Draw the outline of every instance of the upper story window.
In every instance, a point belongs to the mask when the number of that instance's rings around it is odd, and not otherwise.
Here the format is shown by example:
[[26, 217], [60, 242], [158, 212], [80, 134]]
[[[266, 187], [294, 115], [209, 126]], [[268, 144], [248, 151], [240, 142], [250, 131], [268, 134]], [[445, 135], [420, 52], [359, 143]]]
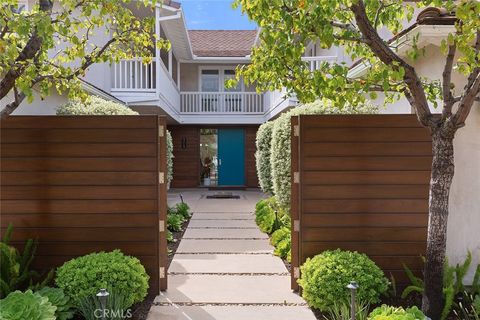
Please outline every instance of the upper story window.
[[200, 73], [200, 90], [203, 92], [241, 92], [243, 88], [243, 83], [239, 82], [235, 88], [225, 88], [225, 81], [235, 78], [235, 70], [231, 68], [221, 68], [201, 68]]
[[201, 71], [201, 91], [204, 92], [216, 92], [220, 91], [220, 75], [219, 70], [212, 70], [206, 69]]

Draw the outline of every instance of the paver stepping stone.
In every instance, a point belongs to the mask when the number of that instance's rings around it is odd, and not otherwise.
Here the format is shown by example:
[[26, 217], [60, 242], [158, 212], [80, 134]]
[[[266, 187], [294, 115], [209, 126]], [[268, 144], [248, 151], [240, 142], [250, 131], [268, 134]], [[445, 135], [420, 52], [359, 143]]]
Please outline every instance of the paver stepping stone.
[[261, 239], [268, 239], [268, 235], [262, 232], [258, 229], [210, 229], [206, 228], [192, 229], [187, 228], [186, 232], [183, 236], [183, 239], [231, 239], [246, 239], [250, 238]]
[[169, 275], [169, 289], [164, 293], [156, 297], [155, 302], [196, 303], [276, 303], [281, 304], [286, 303], [305, 304], [302, 298], [290, 290], [290, 283], [291, 279], [289, 275], [283, 276], [272, 275], [266, 276], [242, 276], [200, 275]]
[[188, 228], [253, 228], [258, 229], [257, 225], [253, 219], [249, 220], [191, 220], [189, 223]]
[[176, 253], [273, 253], [273, 248], [267, 240], [203, 240], [183, 239], [180, 243]]
[[182, 306], [178, 307], [170, 306], [153, 306], [147, 320], [232, 320], [314, 320], [315, 318], [312, 312], [309, 308], [301, 306]]
[[281, 260], [277, 257], [272, 255], [230, 254], [180, 254], [175, 256], [169, 268], [169, 273], [286, 273], [287, 269]]
[[230, 219], [239, 220], [237, 219], [246, 220], [254, 220], [255, 216], [251, 213], [194, 213], [192, 217], [192, 220], [207, 220], [226, 219]]
[[255, 205], [250, 202], [243, 199], [202, 199], [197, 202], [194, 212], [209, 212], [213, 213], [218, 212], [223, 212], [227, 211], [232, 213], [241, 212], [253, 212]]

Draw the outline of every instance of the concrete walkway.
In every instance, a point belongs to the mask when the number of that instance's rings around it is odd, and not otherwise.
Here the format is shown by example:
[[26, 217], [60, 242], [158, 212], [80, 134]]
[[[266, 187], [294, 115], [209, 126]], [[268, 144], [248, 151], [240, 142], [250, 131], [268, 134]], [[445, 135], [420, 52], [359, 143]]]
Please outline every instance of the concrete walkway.
[[205, 190], [175, 190], [169, 194], [169, 203], [176, 202], [179, 191], [194, 213], [169, 269], [169, 290], [157, 297], [147, 320], [293, 320], [315, 320], [314, 316], [301, 297], [290, 290], [290, 276], [281, 259], [272, 254], [273, 248], [269, 243], [268, 236], [260, 232], [254, 221], [254, 208], [257, 201], [262, 197], [261, 193], [254, 191], [233, 191], [241, 199], [206, 199], [206, 195], [214, 192]]

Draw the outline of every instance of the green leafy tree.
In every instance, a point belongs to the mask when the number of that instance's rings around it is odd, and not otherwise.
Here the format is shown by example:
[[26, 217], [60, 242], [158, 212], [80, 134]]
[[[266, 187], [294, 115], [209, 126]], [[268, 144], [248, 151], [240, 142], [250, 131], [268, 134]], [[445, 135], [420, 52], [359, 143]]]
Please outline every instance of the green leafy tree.
[[0, 7], [0, 99], [13, 96], [1, 113], [2, 117], [12, 113], [24, 99], [32, 101], [36, 89], [41, 97], [48, 96], [53, 89], [61, 93], [68, 92], [69, 98], [84, 98], [86, 94], [82, 91], [80, 79], [91, 65], [98, 63], [113, 63], [136, 56], [145, 58], [146, 63], [151, 59], [155, 41], [160, 48], [169, 48], [169, 42], [154, 37], [154, 14], [146, 18], [139, 18], [134, 15], [131, 8], [143, 6], [154, 10], [157, 1], [141, 0], [37, 0], [30, 10], [18, 12], [18, 0], [2, 0]]
[[[377, 90], [385, 94], [387, 104], [402, 95], [406, 97], [421, 124], [430, 129], [433, 141], [433, 158], [430, 191], [428, 239], [425, 270], [425, 286], [422, 309], [430, 318], [439, 319], [443, 304], [442, 289], [442, 279], [445, 256], [449, 193], [454, 172], [454, 159], [453, 140], [458, 129], [463, 127], [480, 90], [480, 2], [473, 0], [448, 1], [426, 0], [416, 2], [395, 0], [236, 0], [235, 4], [241, 6], [243, 11], [261, 27], [258, 45], [252, 51], [252, 64], [239, 68], [238, 77], [242, 76], [249, 83], [256, 83], [259, 90], [270, 90], [285, 87], [290, 93], [295, 93], [301, 102], [309, 102], [319, 97], [331, 100], [337, 108], [347, 105], [363, 105], [369, 97], [375, 99]], [[422, 52], [414, 36], [408, 55], [409, 59], [402, 58], [394, 47], [380, 36], [379, 30], [385, 28], [396, 34], [403, 29], [402, 21], [413, 19], [414, 5], [424, 5], [446, 8], [447, 12], [456, 12], [455, 31], [449, 34], [442, 43], [442, 50], [446, 57], [441, 81], [421, 78], [410, 61], [420, 57]], [[354, 60], [361, 58], [368, 67], [365, 76], [358, 78], [348, 77], [349, 66], [334, 61], [320, 63], [318, 69], [312, 71], [302, 59], [307, 43], [316, 41], [324, 48], [339, 46]], [[465, 88], [455, 88], [451, 81], [453, 68], [466, 77]], [[441, 115], [434, 115], [429, 106], [436, 106], [441, 100]]]

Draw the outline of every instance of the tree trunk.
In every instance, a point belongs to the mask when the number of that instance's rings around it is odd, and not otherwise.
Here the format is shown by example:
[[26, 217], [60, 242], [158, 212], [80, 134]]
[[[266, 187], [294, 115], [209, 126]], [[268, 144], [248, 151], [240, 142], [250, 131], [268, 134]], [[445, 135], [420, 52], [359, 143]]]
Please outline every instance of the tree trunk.
[[429, 205], [429, 217], [426, 262], [424, 272], [424, 278], [425, 288], [422, 303], [422, 309], [427, 316], [434, 320], [440, 319], [444, 303], [443, 294], [443, 269], [445, 261], [447, 233], [447, 227], [449, 208], [449, 194], [452, 181], [454, 174], [454, 159], [453, 140], [455, 131], [451, 129], [447, 129], [443, 126], [432, 129], [432, 143], [433, 157], [430, 186]]

